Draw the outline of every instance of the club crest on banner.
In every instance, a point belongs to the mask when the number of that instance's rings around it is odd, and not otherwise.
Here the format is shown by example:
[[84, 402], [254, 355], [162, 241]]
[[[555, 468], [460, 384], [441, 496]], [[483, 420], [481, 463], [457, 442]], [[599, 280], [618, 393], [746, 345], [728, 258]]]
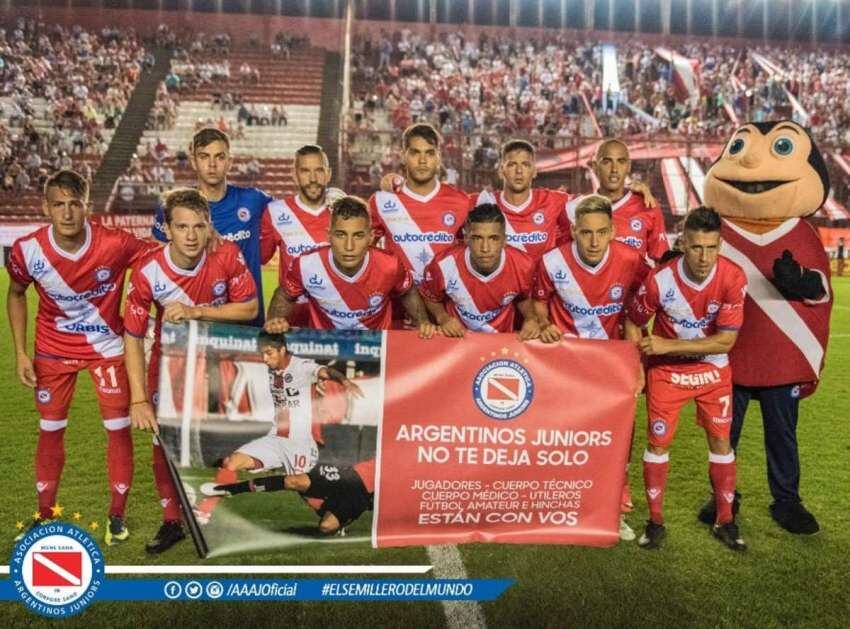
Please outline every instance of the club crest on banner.
[[534, 382], [528, 370], [516, 361], [508, 359], [498, 359], [485, 364], [477, 373], [473, 381], [473, 397], [478, 408], [487, 416], [499, 420], [509, 420], [515, 418], [527, 410], [533, 400], [534, 392]]

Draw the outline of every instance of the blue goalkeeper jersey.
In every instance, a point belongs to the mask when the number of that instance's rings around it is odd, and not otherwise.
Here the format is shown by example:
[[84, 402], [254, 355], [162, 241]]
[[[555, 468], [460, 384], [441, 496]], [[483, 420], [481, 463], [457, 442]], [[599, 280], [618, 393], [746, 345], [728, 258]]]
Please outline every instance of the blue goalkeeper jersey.
[[[263, 326], [265, 309], [262, 286], [260, 248], [261, 219], [266, 207], [273, 199], [264, 192], [256, 188], [227, 185], [226, 194], [220, 201], [210, 203], [211, 221], [217, 232], [224, 238], [233, 242], [239, 246], [256, 283], [260, 310], [258, 316], [250, 325]], [[152, 234], [157, 240], [167, 241], [163, 228], [164, 218], [163, 209], [160, 205], [156, 210]]]

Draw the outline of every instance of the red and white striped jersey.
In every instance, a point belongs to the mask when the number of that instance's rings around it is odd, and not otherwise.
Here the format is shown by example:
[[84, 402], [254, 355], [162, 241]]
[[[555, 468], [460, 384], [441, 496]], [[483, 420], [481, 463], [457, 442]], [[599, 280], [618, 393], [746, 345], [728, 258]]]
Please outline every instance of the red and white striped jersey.
[[319, 372], [322, 366], [310, 359], [289, 355], [287, 364], [283, 369], [269, 370], [269, 386], [275, 409], [275, 424], [268, 434], [300, 442], [312, 442], [316, 434], [313, 423], [312, 385], [317, 382]]
[[[659, 208], [650, 209], [645, 204], [642, 196], [628, 191], [621, 199], [612, 203], [614, 233], [616, 240], [636, 249], [643, 255], [657, 262], [669, 248], [663, 216]], [[575, 212], [577, 205], [588, 195], [583, 195], [570, 200], [566, 207], [567, 227], [564, 231], [565, 239], [571, 239], [569, 228], [575, 221]]]
[[120, 306], [126, 269], [157, 244], [137, 239], [126, 231], [106, 228], [88, 221], [85, 226], [85, 242], [73, 255], [61, 249], [53, 239], [52, 226], [48, 225], [16, 241], [13, 245], [8, 266], [11, 279], [25, 286], [34, 283], [39, 296], [39, 305], [36, 319], [35, 352], [39, 355], [71, 359], [92, 360], [121, 356], [123, 352], [123, 328]]
[[149, 312], [152, 305], [156, 306], [156, 320], [154, 352], [158, 356], [163, 308], [170, 303], [180, 303], [191, 306], [210, 305], [219, 305], [231, 302], [244, 302], [257, 298], [256, 285], [239, 247], [231, 242], [225, 241], [219, 244], [215, 252], [203, 254], [201, 259], [194, 269], [183, 269], [175, 265], [170, 256], [170, 244], [150, 254], [134, 265], [128, 290], [124, 316], [125, 329], [129, 334], [139, 337], [145, 336]]
[[[657, 336], [673, 339], [695, 339], [707, 337], [724, 330], [738, 331], [743, 325], [747, 283], [744, 273], [738, 265], [723, 256], [719, 256], [716, 264], [707, 278], [701, 284], [696, 284], [685, 275], [683, 255], [655, 268], [639, 289], [628, 310], [628, 316], [636, 325], [643, 326], [655, 315], [652, 333]], [[727, 353], [701, 356], [674, 356], [666, 355], [650, 357], [650, 365], [667, 364], [691, 364], [698, 369], [705, 369], [705, 362], [716, 367], [724, 367], [730, 363]]]
[[484, 191], [472, 196], [473, 206], [485, 203], [495, 203], [502, 211], [506, 220], [506, 236], [508, 244], [528, 253], [536, 262], [547, 251], [555, 247], [559, 231], [569, 230], [565, 209], [570, 198], [568, 193], [542, 188], [532, 188], [528, 199], [521, 206], [514, 206], [507, 202], [502, 191], [495, 193]]
[[546, 253], [538, 264], [534, 298], [547, 303], [550, 320], [567, 336], [594, 339], [622, 339], [625, 308], [650, 271], [645, 259], [636, 250], [612, 240], [602, 260], [595, 266], [589, 266], [580, 259], [575, 242], [567, 243]]
[[308, 297], [310, 317], [310, 327], [316, 329], [389, 329], [391, 322], [390, 297], [408, 292], [413, 285], [411, 275], [397, 257], [391, 253], [373, 247], [369, 248], [361, 269], [354, 276], [347, 276], [335, 266], [330, 245], [325, 245], [295, 259], [282, 286], [289, 297], [294, 300], [303, 295]]
[[452, 246], [457, 240], [456, 236], [466, 220], [470, 204], [469, 196], [448, 185], [437, 182], [433, 191], [425, 196], [414, 193], [405, 186], [398, 192], [376, 192], [369, 201], [370, 211], [376, 239], [385, 238], [384, 248], [398, 256], [412, 273], [417, 284], [422, 281], [425, 266], [438, 254]]
[[513, 332], [516, 307], [515, 302], [524, 300], [530, 295], [534, 264], [532, 258], [527, 254], [513, 247], [504, 247], [498, 268], [485, 277], [473, 268], [468, 247], [457, 245], [437, 256], [426, 268], [424, 280], [419, 288], [423, 296], [433, 302], [444, 303], [448, 312], [457, 318], [470, 330], [482, 332]]
[[297, 194], [270, 203], [263, 215], [261, 225], [261, 259], [265, 261], [271, 258], [275, 249], [279, 248], [279, 282], [283, 282], [285, 273], [294, 258], [302, 254], [313, 250], [322, 244], [326, 244], [330, 220], [330, 212], [327, 205], [315, 210], [305, 205]]

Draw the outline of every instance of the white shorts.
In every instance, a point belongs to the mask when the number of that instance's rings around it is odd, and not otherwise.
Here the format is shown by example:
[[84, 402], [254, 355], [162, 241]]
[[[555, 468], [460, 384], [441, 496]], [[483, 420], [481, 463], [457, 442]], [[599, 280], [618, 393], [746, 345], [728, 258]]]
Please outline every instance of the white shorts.
[[237, 452], [250, 456], [262, 464], [262, 468], [253, 471], [261, 471], [279, 468], [284, 468], [286, 475], [304, 473], [311, 470], [315, 465], [318, 459], [318, 447], [313, 440], [305, 442], [296, 442], [290, 439], [271, 435], [267, 435], [254, 440], [236, 449]]

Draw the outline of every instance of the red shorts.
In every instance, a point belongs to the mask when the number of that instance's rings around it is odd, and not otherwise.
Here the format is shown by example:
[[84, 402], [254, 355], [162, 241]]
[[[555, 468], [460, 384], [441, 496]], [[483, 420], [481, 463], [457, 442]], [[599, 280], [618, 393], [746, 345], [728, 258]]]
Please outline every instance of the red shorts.
[[648, 371], [646, 391], [649, 445], [667, 448], [672, 441], [676, 431], [680, 412], [685, 403], [693, 398], [697, 408], [697, 424], [702, 426], [710, 437], [729, 439], [732, 419], [732, 391], [731, 370], [729, 366], [718, 368], [711, 365], [696, 370], [691, 364], [686, 367], [672, 365], [651, 367]]
[[128, 418], [129, 386], [123, 356], [105, 359], [87, 360], [48, 358], [37, 356], [34, 361], [37, 383], [35, 392], [36, 406], [42, 418], [49, 420], [66, 420], [74, 391], [78, 372], [87, 369], [94, 383], [102, 419]]

